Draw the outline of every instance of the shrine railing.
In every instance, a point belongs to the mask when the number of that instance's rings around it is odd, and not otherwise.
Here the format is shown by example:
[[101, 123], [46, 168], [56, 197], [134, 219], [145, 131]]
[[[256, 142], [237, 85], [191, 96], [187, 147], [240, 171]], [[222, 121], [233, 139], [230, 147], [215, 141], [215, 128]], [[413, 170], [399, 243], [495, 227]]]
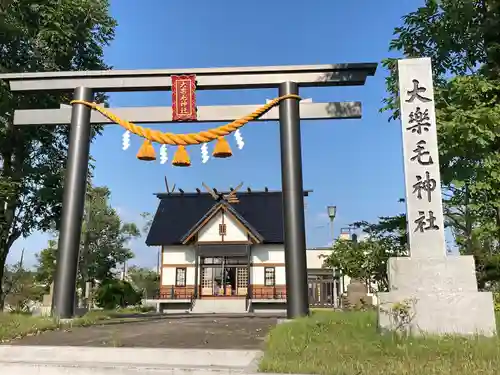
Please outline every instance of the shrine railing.
[[284, 287], [257, 287], [253, 286], [252, 289], [252, 294], [251, 298], [254, 300], [267, 299], [286, 300], [286, 291]]
[[159, 290], [153, 295], [152, 299], [156, 299], [177, 300], [191, 300], [194, 294], [194, 290], [191, 288], [177, 288], [171, 287], [173, 288]]

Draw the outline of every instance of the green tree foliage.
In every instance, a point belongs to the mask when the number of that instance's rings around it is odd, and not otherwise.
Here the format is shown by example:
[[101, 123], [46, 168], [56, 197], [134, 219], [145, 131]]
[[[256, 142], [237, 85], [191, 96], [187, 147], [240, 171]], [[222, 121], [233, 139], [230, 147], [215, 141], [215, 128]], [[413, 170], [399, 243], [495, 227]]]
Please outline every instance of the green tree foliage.
[[458, 243], [471, 254], [477, 246], [482, 247], [496, 238], [496, 243], [500, 237], [500, 218], [499, 216], [500, 204], [500, 81], [488, 79], [481, 75], [457, 76], [441, 87], [437, 110], [437, 119], [439, 126], [440, 146], [444, 146], [440, 156], [443, 183], [448, 191], [445, 203], [448, 222], [454, 232]]
[[[479, 276], [479, 285], [483, 287], [500, 280], [500, 270], [497, 266], [496, 254], [500, 252], [500, 48], [500, 0], [426, 0], [424, 6], [403, 17], [403, 25], [395, 28], [394, 37], [390, 44], [390, 50], [400, 52], [406, 57], [432, 57], [436, 99], [436, 110], [446, 225], [451, 229], [462, 253], [475, 255]], [[399, 99], [397, 93], [397, 76], [395, 59], [387, 59], [382, 63], [391, 71], [386, 81], [389, 97], [385, 99], [383, 111], [391, 111], [391, 119], [399, 119]]]
[[98, 306], [107, 310], [112, 310], [118, 307], [124, 308], [128, 306], [136, 306], [141, 304], [141, 296], [140, 292], [136, 291], [130, 283], [126, 281], [111, 279], [113, 280], [108, 280], [101, 284], [96, 291], [94, 298]]
[[[102, 281], [114, 278], [117, 266], [133, 257], [133, 252], [127, 247], [127, 243], [133, 238], [139, 236], [139, 231], [135, 224], [122, 222], [117, 212], [109, 205], [110, 193], [108, 187], [92, 187], [88, 192], [88, 196], [85, 207], [85, 220], [82, 230], [82, 238], [80, 252], [78, 283], [84, 291], [86, 281]], [[49, 241], [49, 246], [37, 255], [38, 262], [37, 271], [38, 280], [50, 285], [54, 279], [55, 263], [57, 256], [57, 241]]]
[[[60, 217], [62, 190], [62, 181], [66, 158], [69, 128], [65, 126], [13, 128], [13, 109], [46, 108], [55, 108], [71, 99], [68, 93], [49, 94], [44, 92], [32, 95], [11, 93], [7, 84], [2, 81], [0, 90], [0, 281], [9, 250], [14, 242], [21, 236], [27, 236], [34, 231], [51, 229]], [[103, 60], [103, 48], [113, 39], [116, 22], [109, 16], [109, 0], [9, 0], [2, 2], [0, 12], [0, 71], [5, 73], [20, 72], [109, 69]], [[3, 304], [4, 296], [0, 283], [0, 308]], [[105, 100], [101, 95], [99, 100]]]
[[[394, 28], [394, 37], [390, 43], [389, 50], [402, 53], [406, 57], [430, 57], [433, 62], [433, 69], [435, 84], [438, 88], [445, 83], [450, 76], [461, 76], [473, 74], [480, 71], [489, 77], [498, 78], [500, 73], [500, 0], [425, 0], [425, 5], [403, 17], [403, 25]], [[397, 84], [396, 59], [391, 58], [383, 61], [383, 65], [392, 72], [386, 80], [387, 88], [390, 96], [384, 100], [385, 106], [382, 111], [388, 110], [392, 112], [391, 119], [399, 119], [399, 101], [397, 93], [398, 89]]]
[[89, 191], [86, 209], [86, 220], [84, 225], [82, 238], [83, 242], [80, 256], [80, 260], [82, 267], [82, 277], [88, 280], [105, 280], [113, 277], [113, 271], [117, 265], [134, 257], [133, 252], [127, 247], [127, 243], [133, 238], [140, 236], [139, 228], [133, 223], [123, 223], [118, 214], [109, 204], [110, 192], [107, 187], [96, 187]]
[[143, 298], [150, 298], [154, 296], [159, 289], [160, 279], [158, 272], [147, 268], [139, 267], [135, 266], [131, 266], [128, 270], [127, 274], [129, 281], [133, 284], [136, 289], [142, 293]]
[[378, 286], [378, 291], [385, 291], [388, 287], [387, 264], [389, 257], [403, 256], [407, 255], [406, 218], [404, 214], [393, 217], [381, 217], [378, 223], [369, 223], [365, 221], [352, 224], [353, 227], [362, 230], [364, 238], [360, 241], [342, 240], [338, 240], [333, 244], [332, 251], [324, 261], [324, 266], [342, 270], [345, 275], [367, 282], [375, 282]]
[[45, 285], [47, 292], [54, 279], [55, 272], [56, 268], [57, 254], [57, 240], [52, 239], [48, 241], [48, 247], [40, 251], [40, 253], [36, 254], [37, 263], [36, 268], [36, 281]]
[[[475, 255], [479, 286], [484, 287], [500, 281], [500, 95], [500, 0], [426, 0], [424, 6], [403, 17], [403, 25], [395, 29], [389, 50], [401, 52], [405, 57], [432, 57], [436, 93], [436, 109], [446, 225], [450, 228], [462, 253]], [[337, 241], [332, 252], [325, 265], [339, 267], [352, 277], [376, 280], [384, 289], [387, 280], [385, 266], [388, 257], [406, 254], [406, 222], [403, 214], [392, 218], [382, 218], [378, 224], [357, 223], [358, 227], [371, 236], [365, 241], [357, 243]], [[391, 71], [386, 81], [389, 97], [385, 99], [383, 111], [391, 111], [391, 119], [399, 119], [399, 103], [395, 59], [387, 59], [382, 63]]]
[[150, 230], [152, 223], [153, 223], [154, 215], [148, 212], [143, 212], [142, 214], [141, 212], [141, 217], [144, 221], [143, 227], [141, 229], [142, 233], [146, 236], [147, 236]]
[[17, 263], [5, 267], [3, 284], [4, 286], [5, 301], [9, 308], [9, 311], [14, 312], [25, 313], [29, 312], [29, 302], [39, 301], [42, 299], [44, 288], [36, 283], [35, 273], [27, 269], [24, 265], [24, 249], [20, 259]]

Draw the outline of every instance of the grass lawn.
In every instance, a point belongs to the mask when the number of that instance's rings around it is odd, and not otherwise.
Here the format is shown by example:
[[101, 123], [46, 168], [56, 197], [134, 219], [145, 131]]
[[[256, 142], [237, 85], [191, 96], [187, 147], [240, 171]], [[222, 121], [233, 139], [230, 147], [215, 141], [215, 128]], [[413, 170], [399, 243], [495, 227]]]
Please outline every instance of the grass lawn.
[[74, 319], [70, 322], [61, 322], [55, 319], [48, 317], [34, 317], [30, 315], [18, 314], [0, 313], [0, 343], [6, 343], [12, 340], [31, 335], [36, 335], [48, 330], [65, 329], [69, 329], [72, 327], [78, 327], [99, 324], [103, 324], [107, 322], [115, 322], [125, 320], [129, 321], [134, 320], [141, 320], [140, 315], [134, 316], [130, 314], [138, 314], [142, 311], [135, 309], [124, 309], [122, 310], [112, 311], [96, 310], [88, 313], [82, 317]]
[[315, 311], [310, 317], [279, 325], [272, 330], [267, 341], [265, 354], [259, 368], [263, 372], [338, 375], [450, 375], [500, 375], [500, 338], [471, 338], [447, 337], [401, 338], [391, 335], [381, 336], [377, 331], [376, 312], [337, 312]]

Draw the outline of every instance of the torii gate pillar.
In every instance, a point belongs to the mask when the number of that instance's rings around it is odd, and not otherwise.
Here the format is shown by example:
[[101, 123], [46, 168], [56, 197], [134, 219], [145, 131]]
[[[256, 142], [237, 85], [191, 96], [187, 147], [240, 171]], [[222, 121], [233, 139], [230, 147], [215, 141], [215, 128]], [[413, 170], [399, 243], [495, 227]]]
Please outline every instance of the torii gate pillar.
[[[287, 99], [281, 104], [279, 109], [281, 156], [281, 163], [283, 206], [286, 280], [287, 310], [287, 318], [291, 318], [308, 315], [309, 311], [307, 280], [307, 270], [306, 245], [303, 188], [303, 182], [301, 152], [301, 139], [299, 102], [294, 99]], [[294, 82], [284, 82], [279, 85], [279, 96], [293, 94], [298, 95], [298, 85]]]
[[[58, 250], [52, 308], [52, 314], [62, 318], [70, 318], [74, 316], [75, 293], [81, 234], [83, 220], [91, 135], [91, 108], [81, 104], [74, 104], [72, 109], [68, 156], [65, 175], [64, 191], [60, 227], [60, 233], [58, 241]], [[74, 92], [74, 100], [93, 101], [93, 90], [85, 87], [77, 87]]]

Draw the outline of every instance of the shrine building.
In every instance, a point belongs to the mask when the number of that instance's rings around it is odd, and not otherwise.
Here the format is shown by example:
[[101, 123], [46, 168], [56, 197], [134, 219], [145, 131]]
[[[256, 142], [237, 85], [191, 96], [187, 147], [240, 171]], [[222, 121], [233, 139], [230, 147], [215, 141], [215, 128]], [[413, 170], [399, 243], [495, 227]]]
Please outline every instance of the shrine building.
[[[275, 310], [282, 311], [286, 309], [286, 280], [283, 223], [282, 191], [253, 191], [249, 189], [242, 192], [231, 191], [223, 194], [205, 186], [208, 192], [186, 192], [182, 191], [156, 194], [160, 201], [146, 241], [147, 246], [161, 246], [160, 289], [157, 301], [159, 310], [166, 312], [175, 311], [206, 312], [245, 312], [261, 310]], [[318, 250], [308, 257], [308, 268], [317, 273], [324, 272]], [[304, 196], [308, 197], [309, 191], [304, 191]]]

